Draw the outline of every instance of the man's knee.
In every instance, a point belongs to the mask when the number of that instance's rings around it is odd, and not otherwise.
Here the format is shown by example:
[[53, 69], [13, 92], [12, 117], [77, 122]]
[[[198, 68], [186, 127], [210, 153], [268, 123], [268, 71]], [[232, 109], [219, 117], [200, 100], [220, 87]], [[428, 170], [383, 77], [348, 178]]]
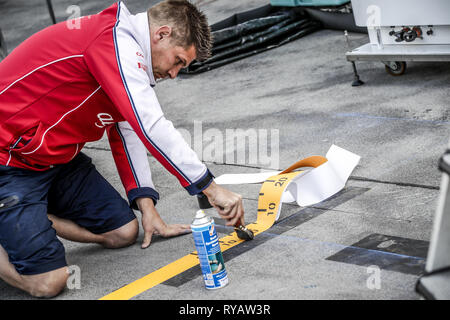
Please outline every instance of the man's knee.
[[52, 271], [41, 274], [35, 275], [26, 276], [22, 276], [24, 283], [24, 287], [26, 291], [35, 297], [46, 298], [50, 298], [55, 296], [59, 294], [65, 288], [69, 274], [67, 267], [63, 267]]
[[120, 228], [107, 232], [103, 234], [104, 240], [103, 245], [107, 248], [120, 248], [131, 245], [136, 242], [139, 230], [139, 225], [137, 219], [134, 219]]

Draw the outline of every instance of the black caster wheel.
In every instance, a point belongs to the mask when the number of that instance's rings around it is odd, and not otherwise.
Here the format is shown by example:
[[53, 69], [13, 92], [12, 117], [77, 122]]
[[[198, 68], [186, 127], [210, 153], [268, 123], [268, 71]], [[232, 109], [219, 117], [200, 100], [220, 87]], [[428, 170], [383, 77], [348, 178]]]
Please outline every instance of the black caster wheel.
[[390, 62], [389, 65], [385, 65], [385, 68], [386, 72], [393, 76], [399, 76], [404, 74], [406, 70], [406, 62], [402, 61], [397, 61], [393, 62]]

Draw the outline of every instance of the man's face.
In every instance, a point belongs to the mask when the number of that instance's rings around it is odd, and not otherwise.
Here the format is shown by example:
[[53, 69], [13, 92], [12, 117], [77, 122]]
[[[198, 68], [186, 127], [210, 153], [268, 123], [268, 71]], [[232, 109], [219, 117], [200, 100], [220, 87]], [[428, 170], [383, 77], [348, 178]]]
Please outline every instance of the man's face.
[[161, 26], [155, 33], [152, 42], [151, 52], [152, 58], [152, 66], [155, 79], [161, 79], [169, 77], [173, 79], [176, 77], [181, 68], [187, 67], [196, 57], [196, 51], [193, 45], [186, 49], [180, 46], [174, 45], [171, 36], [170, 38], [171, 30]]

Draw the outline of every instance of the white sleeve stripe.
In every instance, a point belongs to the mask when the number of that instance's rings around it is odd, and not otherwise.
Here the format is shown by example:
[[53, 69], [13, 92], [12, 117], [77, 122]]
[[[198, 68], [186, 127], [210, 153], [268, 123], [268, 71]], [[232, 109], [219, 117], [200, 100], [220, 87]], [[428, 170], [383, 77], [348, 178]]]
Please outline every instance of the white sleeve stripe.
[[147, 153], [145, 146], [139, 138], [136, 133], [128, 122], [124, 121], [117, 124], [117, 128], [124, 148], [127, 156], [128, 163], [122, 164], [126, 166], [128, 165], [131, 169], [136, 183], [138, 187], [149, 187], [154, 189], [154, 185], [152, 179]]
[[123, 145], [126, 156], [132, 172], [133, 174], [133, 176], [137, 186], [140, 187], [140, 183], [138, 178], [136, 174], [136, 171], [131, 160], [129, 152], [126, 144], [125, 139], [119, 127], [118, 123], [116, 123], [115, 126]]

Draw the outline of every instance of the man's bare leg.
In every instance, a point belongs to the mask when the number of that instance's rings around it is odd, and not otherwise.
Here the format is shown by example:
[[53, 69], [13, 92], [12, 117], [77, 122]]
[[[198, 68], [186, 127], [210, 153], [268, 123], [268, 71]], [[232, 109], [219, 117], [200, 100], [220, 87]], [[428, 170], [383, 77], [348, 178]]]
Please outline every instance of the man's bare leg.
[[48, 218], [52, 221], [53, 227], [56, 231], [57, 235], [65, 239], [77, 242], [86, 243], [97, 243], [102, 245], [107, 248], [118, 248], [127, 246], [133, 244], [136, 240], [139, 229], [137, 219], [131, 221], [118, 229], [101, 234], [95, 234], [69, 220], [63, 219], [51, 214], [48, 214]]
[[[7, 253], [0, 244], [0, 278], [12, 286], [16, 287], [27, 292], [33, 296], [38, 297], [53, 297], [60, 293], [65, 287], [69, 275], [67, 266], [41, 274], [31, 275], [21, 275], [9, 261]], [[68, 240], [86, 243], [97, 243], [109, 248], [118, 248], [133, 244], [136, 240], [138, 232], [138, 223], [136, 218], [125, 225], [115, 230], [98, 235], [93, 233], [69, 220], [59, 218], [48, 213], [48, 218], [52, 221], [53, 227], [59, 236]]]
[[103, 235], [97, 235], [78, 225], [72, 221], [60, 218], [51, 214], [46, 215], [52, 223], [52, 227], [56, 230], [57, 235], [65, 239], [77, 242], [86, 243], [97, 243], [101, 244], [104, 240]]
[[49, 272], [35, 275], [20, 275], [9, 261], [8, 255], [2, 246], [0, 244], [0, 278], [12, 286], [16, 287], [27, 292], [36, 297], [47, 297], [47, 298], [55, 296], [63, 290], [66, 285], [66, 282], [69, 275], [67, 267], [60, 268]]

